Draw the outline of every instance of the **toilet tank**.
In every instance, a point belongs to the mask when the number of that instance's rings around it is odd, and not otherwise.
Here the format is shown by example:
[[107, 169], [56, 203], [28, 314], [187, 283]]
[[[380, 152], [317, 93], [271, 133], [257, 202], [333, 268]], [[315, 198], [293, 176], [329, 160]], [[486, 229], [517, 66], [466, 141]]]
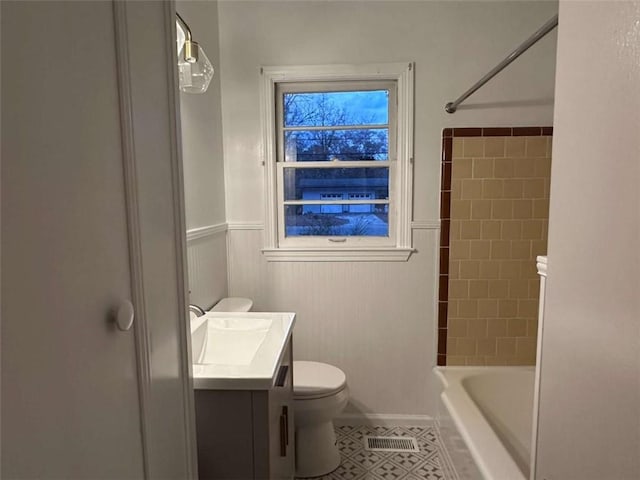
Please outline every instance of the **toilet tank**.
[[215, 312], [246, 312], [250, 311], [253, 305], [253, 301], [251, 299], [242, 297], [228, 297], [222, 299], [208, 311]]

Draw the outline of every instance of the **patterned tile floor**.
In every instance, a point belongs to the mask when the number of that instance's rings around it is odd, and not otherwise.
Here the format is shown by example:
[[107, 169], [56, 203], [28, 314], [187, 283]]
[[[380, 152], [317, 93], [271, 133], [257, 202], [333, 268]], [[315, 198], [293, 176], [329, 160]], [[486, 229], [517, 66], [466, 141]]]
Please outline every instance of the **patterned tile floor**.
[[[437, 429], [433, 427], [397, 427], [391, 428], [372, 426], [342, 426], [336, 428], [337, 440], [342, 459], [341, 465], [333, 472], [325, 476], [316, 478], [327, 480], [452, 480], [456, 478], [450, 463], [449, 457], [441, 443]], [[408, 436], [416, 438], [421, 451], [417, 453], [408, 453], [369, 451], [365, 450], [363, 440], [364, 435], [395, 436]]]

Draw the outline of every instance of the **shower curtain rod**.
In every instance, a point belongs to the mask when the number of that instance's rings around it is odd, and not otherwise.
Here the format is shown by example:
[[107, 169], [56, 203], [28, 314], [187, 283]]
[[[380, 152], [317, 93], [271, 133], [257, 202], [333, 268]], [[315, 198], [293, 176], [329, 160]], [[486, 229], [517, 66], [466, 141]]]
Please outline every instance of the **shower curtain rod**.
[[457, 111], [458, 106], [517, 58], [558, 25], [558, 15], [556, 14], [524, 42], [513, 51], [502, 61], [495, 67], [485, 75], [469, 89], [453, 102], [450, 102], [445, 105], [445, 111], [451, 114]]

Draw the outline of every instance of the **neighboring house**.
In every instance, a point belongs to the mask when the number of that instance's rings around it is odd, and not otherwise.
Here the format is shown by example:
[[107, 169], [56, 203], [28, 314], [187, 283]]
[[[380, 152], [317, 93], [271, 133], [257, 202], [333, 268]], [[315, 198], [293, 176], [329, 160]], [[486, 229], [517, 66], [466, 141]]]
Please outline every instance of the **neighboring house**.
[[[296, 181], [301, 200], [319, 200], [330, 201], [353, 200], [367, 200], [386, 199], [388, 195], [388, 179], [383, 177], [377, 178], [367, 178], [357, 177], [343, 178], [302, 178]], [[386, 213], [389, 205], [361, 204], [313, 204], [302, 206], [302, 213]]]

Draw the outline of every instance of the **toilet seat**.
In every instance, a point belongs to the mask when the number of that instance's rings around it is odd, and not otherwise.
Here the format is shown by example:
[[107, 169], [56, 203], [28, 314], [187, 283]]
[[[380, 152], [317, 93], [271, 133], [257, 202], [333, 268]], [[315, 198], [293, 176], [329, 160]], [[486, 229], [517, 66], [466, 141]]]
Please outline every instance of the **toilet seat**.
[[335, 394], [345, 389], [346, 385], [346, 376], [344, 372], [337, 367], [323, 363], [310, 361], [294, 361], [294, 370], [293, 381], [294, 399], [299, 400], [309, 400], [327, 397]]

